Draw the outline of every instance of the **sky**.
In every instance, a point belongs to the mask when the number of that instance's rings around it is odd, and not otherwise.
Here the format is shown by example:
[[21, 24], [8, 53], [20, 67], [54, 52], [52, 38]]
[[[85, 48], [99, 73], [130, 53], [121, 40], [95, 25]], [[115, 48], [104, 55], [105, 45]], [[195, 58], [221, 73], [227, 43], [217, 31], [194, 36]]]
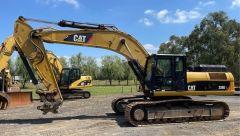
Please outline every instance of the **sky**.
[[[5, 38], [9, 36], [13, 33], [14, 21], [20, 16], [57, 22], [63, 19], [66, 20], [70, 20], [80, 22], [88, 22], [104, 24], [112, 24], [116, 26], [121, 30], [133, 36], [146, 48], [149, 53], [156, 53], [161, 43], [167, 42], [171, 35], [184, 36], [189, 34], [193, 30], [194, 26], [200, 23], [201, 19], [211, 12], [220, 11], [226, 12], [230, 19], [234, 19], [240, 22], [240, 0], [167, 0], [169, 1], [163, 0], [20, 0], [1, 0], [0, 19], [0, 40], [3, 42]], [[69, 46], [58, 44], [45, 44], [46, 49], [53, 51], [58, 56], [63, 56], [68, 57], [76, 54], [80, 52], [85, 56], [90, 56], [94, 57], [98, 60], [105, 55], [118, 55], [114, 52], [102, 49], [74, 46]], [[31, 23], [32, 26], [37, 27], [45, 27], [47, 26], [54, 27], [53, 25], [39, 24]]]

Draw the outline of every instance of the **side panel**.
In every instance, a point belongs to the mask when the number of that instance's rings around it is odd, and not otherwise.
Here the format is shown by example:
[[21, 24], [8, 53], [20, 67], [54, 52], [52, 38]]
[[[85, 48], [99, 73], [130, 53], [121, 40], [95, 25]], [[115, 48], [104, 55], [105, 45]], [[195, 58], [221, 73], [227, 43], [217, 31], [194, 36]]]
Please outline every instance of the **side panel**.
[[[188, 72], [187, 74], [188, 76], [187, 81], [188, 87], [187, 89], [180, 92], [174, 91], [158, 91], [154, 92], [154, 96], [189, 96], [208, 95], [233, 95], [235, 91], [234, 80], [234, 79], [233, 75], [229, 72], [217, 72], [219, 74], [220, 73], [225, 75], [225, 77], [221, 76], [212, 76], [214, 75], [209, 76], [210, 73], [212, 74], [216, 73], [216, 72]], [[217, 81], [216, 77], [220, 78]]]

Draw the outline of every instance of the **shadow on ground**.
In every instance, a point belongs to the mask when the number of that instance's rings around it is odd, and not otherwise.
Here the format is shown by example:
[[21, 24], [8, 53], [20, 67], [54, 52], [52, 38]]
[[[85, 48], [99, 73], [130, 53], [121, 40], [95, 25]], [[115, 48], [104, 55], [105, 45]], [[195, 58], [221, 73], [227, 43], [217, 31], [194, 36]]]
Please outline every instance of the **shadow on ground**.
[[80, 120], [90, 119], [95, 120], [101, 119], [102, 120], [115, 120], [120, 127], [131, 127], [131, 126], [124, 117], [123, 115], [117, 115], [114, 113], [106, 113], [106, 115], [93, 116], [85, 115], [74, 116], [62, 117], [44, 118], [26, 119], [12, 119], [0, 120], [0, 124], [41, 124], [52, 123], [54, 121], [60, 121], [77, 119]]

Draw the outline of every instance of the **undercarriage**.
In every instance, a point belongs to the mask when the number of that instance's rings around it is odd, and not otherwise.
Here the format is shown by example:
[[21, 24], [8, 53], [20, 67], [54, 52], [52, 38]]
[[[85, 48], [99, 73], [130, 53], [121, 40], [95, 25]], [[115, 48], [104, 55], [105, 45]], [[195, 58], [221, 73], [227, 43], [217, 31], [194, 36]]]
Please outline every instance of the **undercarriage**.
[[71, 99], [87, 99], [91, 97], [91, 95], [89, 91], [87, 91], [79, 89], [78, 90], [74, 89], [75, 90], [65, 90], [67, 91], [61, 90], [62, 96], [64, 100]]
[[204, 100], [200, 101], [198, 100], [193, 100], [189, 97], [183, 97], [162, 97], [158, 99], [146, 99], [138, 97], [126, 97], [120, 98], [113, 100], [112, 106], [114, 111], [118, 114], [124, 113], [126, 118], [131, 125], [136, 126], [143, 126], [153, 124], [171, 123], [188, 122], [200, 121], [219, 120], [224, 119], [229, 116], [229, 108], [227, 104], [223, 102], [219, 101], [209, 100]]

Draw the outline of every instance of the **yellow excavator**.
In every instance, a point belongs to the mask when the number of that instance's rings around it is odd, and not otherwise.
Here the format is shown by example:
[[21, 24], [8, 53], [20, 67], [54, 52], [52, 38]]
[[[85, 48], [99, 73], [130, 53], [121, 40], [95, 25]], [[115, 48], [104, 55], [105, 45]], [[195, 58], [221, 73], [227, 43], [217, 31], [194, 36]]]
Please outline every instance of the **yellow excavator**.
[[63, 97], [63, 99], [72, 99], [83, 98], [87, 99], [90, 98], [91, 95], [89, 91], [82, 90], [85, 88], [93, 86], [92, 85], [92, 77], [90, 76], [82, 75], [80, 69], [78, 68], [63, 68], [63, 67], [60, 61], [56, 55], [52, 52], [51, 51], [47, 51], [47, 56], [54, 72], [57, 81]]
[[[114, 26], [110, 25], [85, 23], [63, 20], [59, 22], [53, 22], [28, 18], [20, 17], [15, 21], [14, 33], [3, 43], [4, 49], [0, 53], [0, 70], [2, 70], [13, 50], [17, 50], [21, 57], [33, 81], [37, 88], [37, 92], [42, 100], [43, 104], [37, 108], [45, 114], [49, 112], [57, 113], [58, 108], [63, 103], [62, 95], [52, 68], [50, 65], [43, 42], [65, 44], [98, 48], [101, 48], [114, 51], [126, 57], [130, 66], [138, 79], [143, 91], [143, 95], [128, 97], [116, 98], [112, 103], [112, 107], [115, 112], [120, 114], [124, 113], [126, 118], [131, 125], [138, 126], [163, 123], [180, 122], [186, 122], [208, 120], [219, 120], [224, 119], [229, 116], [230, 110], [228, 106], [225, 102], [212, 100], [194, 100], [189, 96], [214, 95], [232, 95], [234, 92], [234, 76], [229, 72], [187, 72], [186, 63], [186, 56], [178, 54], [154, 54], [150, 55], [139, 42], [130, 35], [121, 31]], [[45, 23], [55, 25], [62, 27], [68, 27], [72, 30], [59, 30], [51, 28], [32, 28], [29, 24], [29, 22]], [[46, 90], [40, 89], [34, 77], [33, 70], [35, 71], [39, 78], [45, 86]]]

